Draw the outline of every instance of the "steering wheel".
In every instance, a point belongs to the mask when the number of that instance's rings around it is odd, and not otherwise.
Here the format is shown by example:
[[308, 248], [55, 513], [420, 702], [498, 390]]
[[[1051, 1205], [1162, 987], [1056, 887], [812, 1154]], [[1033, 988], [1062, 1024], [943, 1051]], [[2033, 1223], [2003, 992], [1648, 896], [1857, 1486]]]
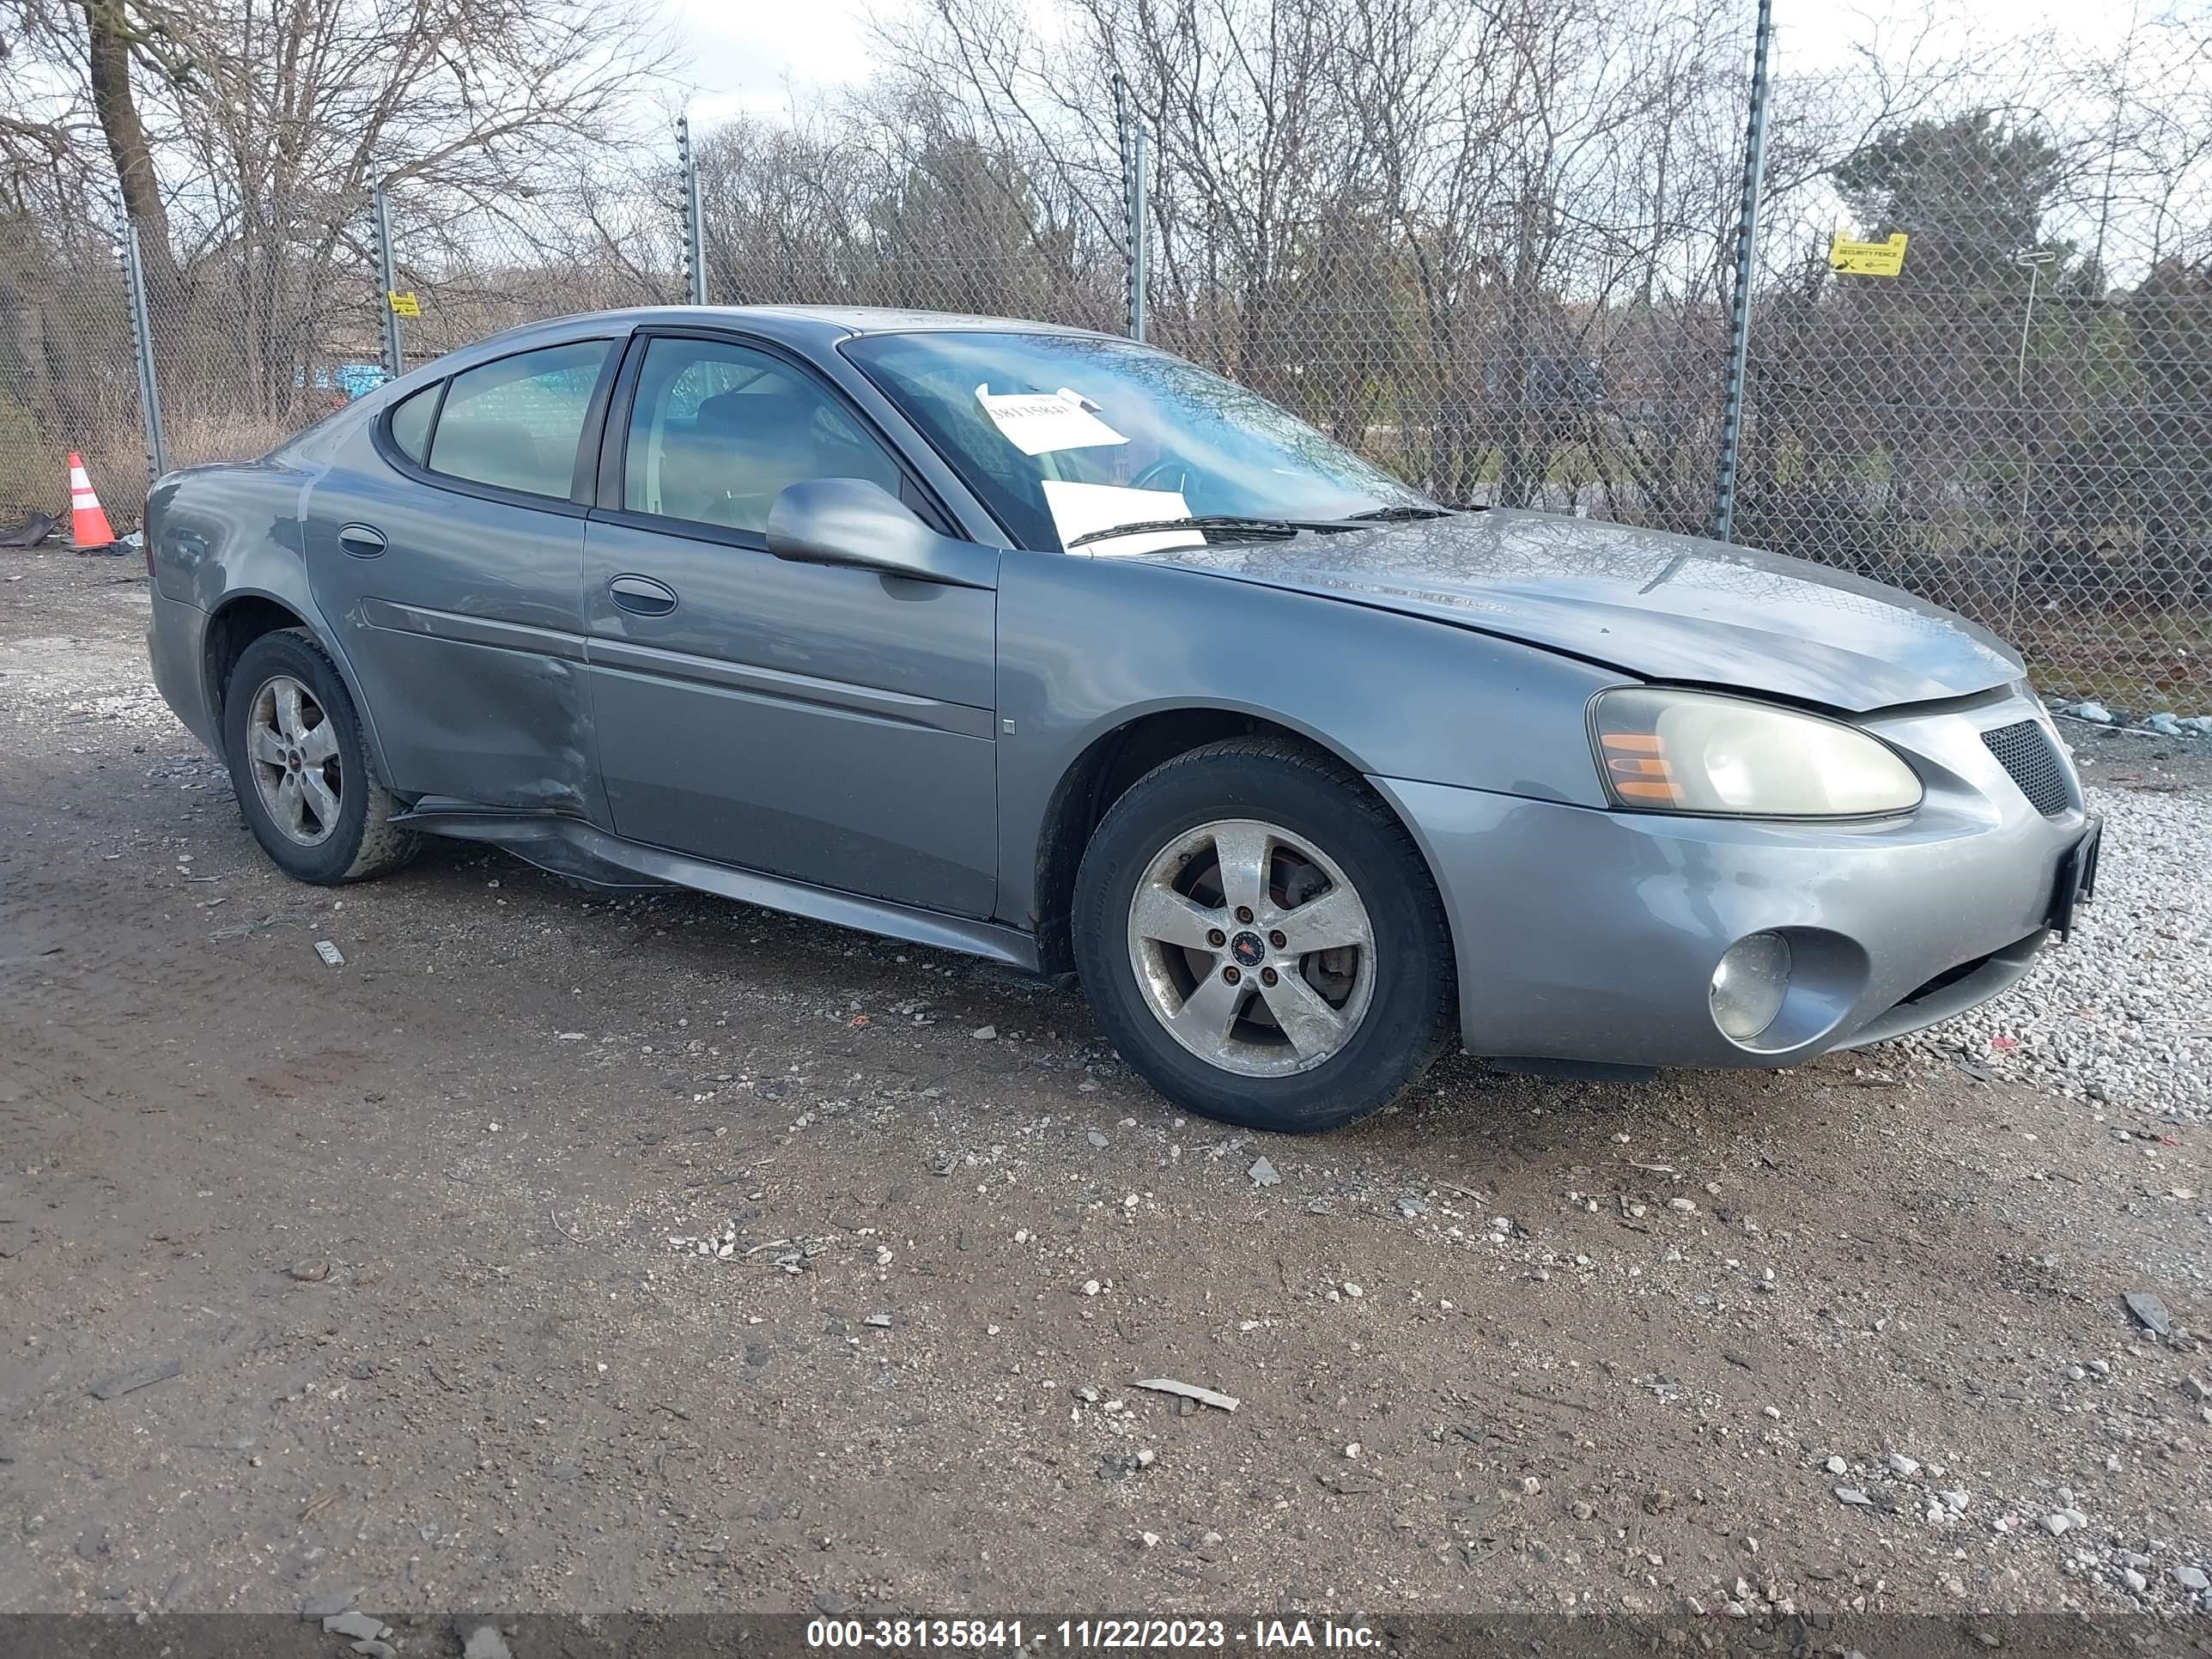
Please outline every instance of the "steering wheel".
[[1174, 491], [1183, 495], [1188, 505], [1192, 471], [1185, 461], [1171, 457], [1161, 459], [1143, 469], [1132, 478], [1130, 488]]

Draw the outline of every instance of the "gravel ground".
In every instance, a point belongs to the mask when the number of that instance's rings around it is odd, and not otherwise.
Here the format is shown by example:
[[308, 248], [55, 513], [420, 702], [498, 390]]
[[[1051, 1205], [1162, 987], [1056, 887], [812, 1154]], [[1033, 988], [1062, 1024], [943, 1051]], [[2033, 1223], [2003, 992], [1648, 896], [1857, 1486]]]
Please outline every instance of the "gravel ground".
[[2097, 1105], [2123, 1107], [2172, 1122], [2203, 1122], [2212, 1102], [2212, 794], [2092, 786], [2093, 805], [2106, 816], [2106, 847], [2094, 904], [2070, 941], [2046, 951], [2011, 994], [1956, 1022], [1912, 1036], [1899, 1046], [1936, 1059], [1956, 1058]]
[[[1620, 1087], [1502, 1078], [1452, 1060], [1402, 1106], [1332, 1137], [1277, 1141], [1176, 1117], [1113, 1060], [1078, 1000], [962, 960], [686, 895], [592, 899], [483, 849], [445, 845], [395, 879], [335, 893], [284, 882], [246, 836], [222, 771], [171, 720], [144, 680], [144, 592], [125, 567], [39, 554], [0, 567], [0, 1611], [292, 1611], [319, 1597], [357, 1603], [445, 1653], [453, 1607], [572, 1610], [1737, 1612], [1778, 1650], [1802, 1617], [2001, 1613], [2201, 1613], [2212, 1559], [2212, 1215], [2205, 1181], [2207, 769], [2199, 751], [2116, 737], [2084, 753], [2112, 828], [2100, 896], [2075, 939], [2015, 993], [1944, 1034], [1789, 1072], [1686, 1074]], [[1234, 1413], [1136, 1386], [1164, 1376], [1236, 1396]]]

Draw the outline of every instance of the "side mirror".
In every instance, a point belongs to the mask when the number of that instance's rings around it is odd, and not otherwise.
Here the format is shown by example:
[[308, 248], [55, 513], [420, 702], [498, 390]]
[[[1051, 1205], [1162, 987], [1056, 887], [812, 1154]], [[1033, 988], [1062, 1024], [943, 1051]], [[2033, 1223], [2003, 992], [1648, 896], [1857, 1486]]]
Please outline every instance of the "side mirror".
[[765, 531], [769, 552], [787, 561], [860, 568], [942, 585], [990, 589], [996, 586], [998, 556], [994, 550], [939, 534], [876, 483], [857, 478], [824, 478], [794, 483], [781, 491], [772, 506]]

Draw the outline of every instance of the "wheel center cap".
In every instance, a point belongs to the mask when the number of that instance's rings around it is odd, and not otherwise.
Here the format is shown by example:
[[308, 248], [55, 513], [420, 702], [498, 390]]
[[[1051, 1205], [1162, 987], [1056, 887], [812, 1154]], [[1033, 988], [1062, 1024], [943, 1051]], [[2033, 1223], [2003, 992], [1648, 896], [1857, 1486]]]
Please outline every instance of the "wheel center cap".
[[288, 770], [297, 773], [301, 769], [301, 763], [300, 757], [296, 752], [288, 754], [286, 763]]
[[1257, 933], [1247, 931], [1237, 933], [1231, 940], [1230, 950], [1236, 961], [1243, 968], [1255, 968], [1261, 964], [1266, 955], [1265, 943]]

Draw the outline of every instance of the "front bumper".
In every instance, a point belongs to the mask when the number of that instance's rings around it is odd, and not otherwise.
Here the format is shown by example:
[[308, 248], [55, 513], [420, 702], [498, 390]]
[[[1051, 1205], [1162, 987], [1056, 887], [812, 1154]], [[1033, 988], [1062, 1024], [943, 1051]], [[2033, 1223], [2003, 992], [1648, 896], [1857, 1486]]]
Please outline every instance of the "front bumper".
[[[2049, 817], [2034, 810], [1979, 738], [1981, 732], [2044, 714], [2033, 700], [2015, 692], [1939, 713], [1869, 717], [1860, 723], [1907, 754], [1923, 777], [1927, 798], [1911, 816], [1879, 822], [1813, 824], [1620, 813], [1403, 780], [1373, 779], [1421, 842], [1450, 918], [1458, 964], [1462, 1046], [1480, 1056], [1640, 1066], [1788, 1066], [1833, 1049], [1883, 1040], [1963, 1012], [2018, 980], [2045, 939], [2061, 862], [2087, 828], [2077, 783], [2069, 775], [2068, 805]], [[1771, 930], [1790, 938], [1796, 967], [1782, 1015], [1748, 1046], [1732, 1042], [1715, 1025], [1707, 999], [1721, 954], [1744, 935]]]

